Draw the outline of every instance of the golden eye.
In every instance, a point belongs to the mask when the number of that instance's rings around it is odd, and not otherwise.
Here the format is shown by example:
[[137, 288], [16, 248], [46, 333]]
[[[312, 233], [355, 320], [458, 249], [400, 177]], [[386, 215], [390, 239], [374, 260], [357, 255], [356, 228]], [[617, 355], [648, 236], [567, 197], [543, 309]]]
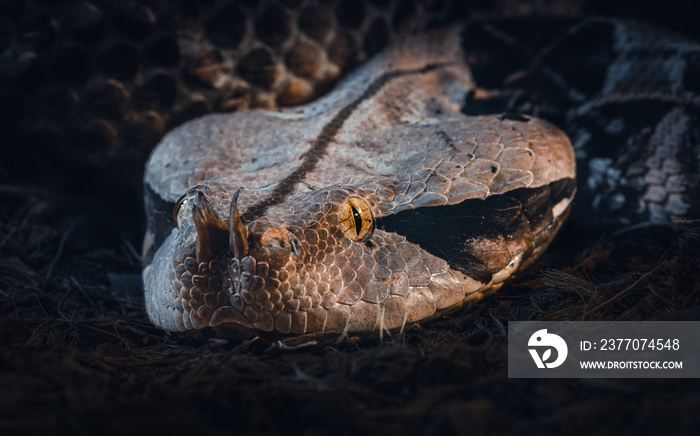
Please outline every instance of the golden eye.
[[369, 239], [374, 229], [374, 219], [369, 205], [364, 199], [357, 197], [349, 197], [340, 205], [339, 218], [341, 228], [347, 237], [354, 241], [360, 242]]
[[178, 229], [181, 228], [184, 217], [185, 210], [185, 206], [189, 204], [191, 200], [187, 196], [187, 194], [183, 194], [177, 201], [173, 211], [173, 219], [176, 224]]

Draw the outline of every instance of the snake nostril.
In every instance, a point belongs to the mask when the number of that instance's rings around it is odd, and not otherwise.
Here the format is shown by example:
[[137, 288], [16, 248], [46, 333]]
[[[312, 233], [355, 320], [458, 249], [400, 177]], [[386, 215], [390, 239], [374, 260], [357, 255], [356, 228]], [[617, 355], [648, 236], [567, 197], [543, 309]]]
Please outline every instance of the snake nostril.
[[263, 238], [263, 244], [269, 249], [280, 249], [288, 251], [298, 256], [302, 256], [301, 244], [297, 237], [290, 233], [278, 234], [266, 235]]
[[265, 245], [269, 248], [288, 248], [285, 246], [285, 242], [283, 239], [277, 238], [270, 238], [266, 241]]

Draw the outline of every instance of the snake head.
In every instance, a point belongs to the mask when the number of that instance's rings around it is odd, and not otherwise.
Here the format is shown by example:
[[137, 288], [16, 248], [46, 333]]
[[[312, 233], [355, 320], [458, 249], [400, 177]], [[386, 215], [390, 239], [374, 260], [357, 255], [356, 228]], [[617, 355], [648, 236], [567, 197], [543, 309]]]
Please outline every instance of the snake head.
[[[302, 197], [293, 208], [277, 215], [261, 217], [244, 224], [238, 205], [241, 191], [235, 191], [227, 205], [224, 198], [205, 195], [202, 191], [193, 190], [176, 205], [175, 218], [178, 226], [165, 241], [145, 274], [149, 315], [156, 324], [170, 330], [185, 330], [223, 324], [234, 324], [266, 331], [276, 330], [285, 333], [302, 333], [327, 331], [342, 331], [348, 322], [348, 315], [340, 302], [349, 304], [359, 301], [359, 282], [353, 283], [355, 275], [361, 275], [363, 280], [371, 278], [374, 261], [365, 259], [376, 246], [368, 241], [374, 229], [369, 205], [357, 193], [345, 190], [325, 191]], [[347, 252], [349, 257], [340, 254], [340, 250]]]
[[[272, 331], [274, 322], [269, 314], [283, 309], [282, 294], [290, 289], [287, 280], [297, 270], [297, 265], [303, 261], [304, 251], [298, 237], [284, 225], [273, 225], [264, 220], [256, 220], [246, 226], [241, 219], [238, 203], [241, 190], [237, 189], [230, 199], [228, 219], [222, 218], [216, 209], [221, 210], [221, 203], [214, 207], [201, 190], [182, 197], [175, 209], [175, 220], [178, 224], [178, 228], [165, 243], [180, 246], [173, 252], [182, 254], [170, 259], [171, 267], [156, 266], [153, 271], [164, 270], [170, 272], [171, 295], [175, 299], [164, 305], [177, 311], [172, 318], [177, 330], [214, 326], [224, 323], [235, 323], [246, 327]], [[155, 263], [164, 263], [168, 261], [157, 256]]]

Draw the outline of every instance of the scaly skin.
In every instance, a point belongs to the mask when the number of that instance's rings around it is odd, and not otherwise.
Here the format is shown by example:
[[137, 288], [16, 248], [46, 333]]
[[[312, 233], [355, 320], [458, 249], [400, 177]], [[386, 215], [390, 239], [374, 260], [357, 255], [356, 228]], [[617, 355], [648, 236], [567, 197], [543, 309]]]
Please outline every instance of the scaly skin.
[[[565, 216], [574, 191], [575, 163], [571, 146], [565, 134], [547, 122], [528, 117], [464, 116], [458, 104], [472, 87], [469, 71], [459, 55], [459, 27], [409, 40], [370, 62], [330, 95], [310, 105], [283, 111], [252, 111], [201, 118], [172, 132], [152, 155], [145, 174], [151, 200], [173, 201], [185, 191], [185, 199], [178, 211], [181, 222], [160, 246], [155, 228], [145, 248], [155, 256], [144, 272], [148, 313], [155, 324], [170, 330], [185, 330], [229, 323], [279, 333], [362, 332], [399, 328], [406, 324], [429, 319], [497, 288], [522, 265], [529, 263], [548, 244]], [[443, 259], [394, 230], [392, 220], [409, 210], [474, 204], [476, 216], [486, 215], [460, 243], [465, 256]], [[341, 228], [341, 211], [350, 197], [366, 205], [377, 226], [368, 239], [356, 241]]]

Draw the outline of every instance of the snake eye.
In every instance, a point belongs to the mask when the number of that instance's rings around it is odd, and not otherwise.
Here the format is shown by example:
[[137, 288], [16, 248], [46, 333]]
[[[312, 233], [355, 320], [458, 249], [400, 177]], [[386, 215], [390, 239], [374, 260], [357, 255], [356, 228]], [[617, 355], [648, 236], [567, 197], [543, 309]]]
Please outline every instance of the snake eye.
[[340, 205], [339, 218], [341, 228], [347, 237], [354, 241], [360, 242], [369, 239], [374, 229], [374, 219], [369, 205], [364, 199], [357, 197], [349, 197]]
[[176, 224], [178, 229], [181, 228], [184, 217], [185, 206], [190, 204], [190, 200], [187, 196], [187, 194], [183, 194], [177, 201], [175, 206], [173, 210], [173, 220]]

